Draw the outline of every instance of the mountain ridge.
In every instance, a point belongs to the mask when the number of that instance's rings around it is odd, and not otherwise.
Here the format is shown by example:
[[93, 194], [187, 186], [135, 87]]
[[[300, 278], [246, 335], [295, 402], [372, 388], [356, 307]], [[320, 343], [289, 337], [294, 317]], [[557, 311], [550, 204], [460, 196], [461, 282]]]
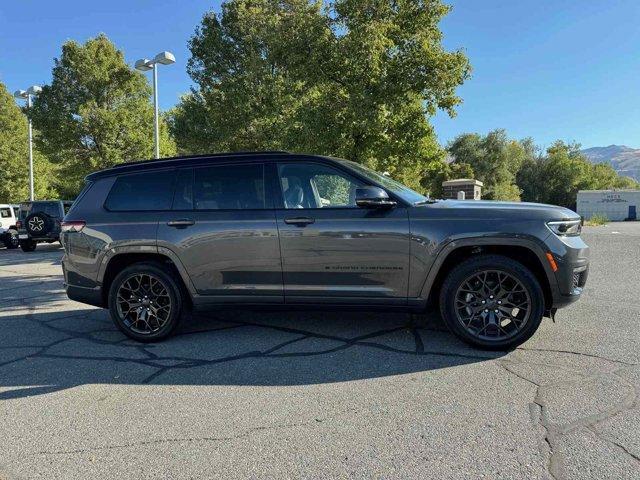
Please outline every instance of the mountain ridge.
[[613, 167], [618, 174], [633, 178], [637, 181], [640, 181], [640, 148], [636, 149], [625, 145], [618, 145], [612, 144], [612, 145], [601, 147], [593, 147], [581, 150], [581, 153], [593, 163], [604, 163]]

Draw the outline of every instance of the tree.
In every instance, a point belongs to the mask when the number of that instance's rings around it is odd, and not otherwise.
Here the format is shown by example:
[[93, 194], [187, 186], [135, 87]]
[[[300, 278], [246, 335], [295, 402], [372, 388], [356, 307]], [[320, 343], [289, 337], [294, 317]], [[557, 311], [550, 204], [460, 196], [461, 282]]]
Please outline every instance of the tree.
[[256, 149], [282, 149], [340, 156], [369, 165], [423, 191], [436, 188], [434, 178], [427, 176], [429, 171], [443, 169], [444, 154], [427, 119], [441, 108], [453, 116], [460, 99], [454, 91], [469, 75], [470, 67], [462, 51], [448, 52], [441, 46], [442, 35], [437, 25], [450, 9], [437, 0], [382, 1], [378, 0], [335, 0], [323, 8], [322, 1], [294, 0], [230, 0], [223, 3], [221, 15], [206, 14], [190, 43], [192, 55], [187, 69], [198, 87], [185, 97], [173, 112], [172, 127], [179, 149], [186, 152]]
[[516, 184], [516, 174], [529, 154], [523, 143], [508, 139], [505, 130], [495, 130], [484, 136], [477, 134], [463, 134], [455, 138], [448, 146], [448, 151], [454, 158], [454, 164], [466, 164], [471, 167], [477, 179], [484, 183], [483, 192], [483, 198], [497, 200], [520, 200], [520, 192]]
[[[26, 118], [12, 96], [7, 90], [4, 84], [0, 83], [0, 172], [2, 173], [0, 183], [0, 203], [15, 203], [29, 199], [28, 127]], [[45, 198], [56, 195], [50, 189], [49, 182], [51, 176], [51, 167], [38, 152], [34, 150], [34, 187], [36, 198]]]
[[[125, 161], [149, 158], [153, 155], [153, 110], [150, 99], [151, 90], [145, 77], [128, 66], [121, 51], [114, 46], [104, 34], [81, 44], [70, 40], [62, 46], [62, 53], [59, 59], [55, 59], [52, 74], [52, 83], [43, 87], [43, 91], [36, 99], [31, 113], [34, 125], [41, 133], [37, 138], [37, 146], [50, 160], [58, 165], [60, 173], [58, 188], [63, 196], [73, 198], [80, 190], [84, 176], [95, 170], [106, 168]], [[175, 153], [175, 146], [169, 137], [166, 122], [162, 121], [160, 149], [163, 157]]]
[[533, 159], [528, 159], [522, 166], [517, 176], [519, 186], [522, 190], [524, 200], [560, 205], [570, 208], [575, 208], [578, 190], [625, 188], [639, 188], [638, 183], [627, 177], [620, 177], [611, 166], [602, 164], [593, 164], [581, 153], [579, 144], [556, 141], [547, 149], [546, 154]]

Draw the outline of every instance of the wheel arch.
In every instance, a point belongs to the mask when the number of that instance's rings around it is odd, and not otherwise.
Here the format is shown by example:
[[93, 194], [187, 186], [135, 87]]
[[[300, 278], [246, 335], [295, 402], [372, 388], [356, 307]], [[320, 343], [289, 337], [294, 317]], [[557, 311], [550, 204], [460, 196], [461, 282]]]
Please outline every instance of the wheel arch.
[[184, 300], [190, 305], [192, 301], [192, 285], [186, 274], [182, 265], [164, 252], [160, 253], [156, 251], [120, 251], [108, 257], [103, 264], [103, 271], [101, 275], [102, 281], [102, 297], [103, 305], [108, 305], [108, 293], [112, 283], [116, 276], [124, 269], [134, 264], [146, 262], [162, 264], [168, 268], [173, 274], [183, 292]]
[[546, 259], [544, 248], [533, 240], [520, 238], [516, 239], [498, 238], [468, 238], [460, 240], [451, 241], [442, 248], [428, 274], [422, 289], [421, 298], [426, 299], [428, 305], [437, 305], [441, 287], [446, 277], [451, 270], [462, 261], [475, 255], [488, 254], [495, 254], [505, 256], [521, 263], [531, 271], [539, 282], [544, 294], [545, 310], [549, 310], [553, 304], [553, 289], [557, 284], [555, 276]]

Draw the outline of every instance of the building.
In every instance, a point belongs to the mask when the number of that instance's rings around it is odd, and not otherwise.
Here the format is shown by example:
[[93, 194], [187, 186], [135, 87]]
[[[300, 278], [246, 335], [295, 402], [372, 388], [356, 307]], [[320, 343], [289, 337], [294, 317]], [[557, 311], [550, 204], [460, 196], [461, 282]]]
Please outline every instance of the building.
[[483, 182], [473, 179], [456, 179], [454, 180], [449, 180], [442, 183], [444, 195], [443, 193], [444, 199], [458, 199], [458, 193], [462, 191], [465, 195], [465, 199], [470, 200], [481, 200], [481, 189], [483, 185]]
[[638, 211], [638, 207], [640, 207], [640, 190], [579, 190], [577, 197], [577, 213], [588, 220], [594, 215], [598, 214], [606, 216], [610, 221], [637, 220]]

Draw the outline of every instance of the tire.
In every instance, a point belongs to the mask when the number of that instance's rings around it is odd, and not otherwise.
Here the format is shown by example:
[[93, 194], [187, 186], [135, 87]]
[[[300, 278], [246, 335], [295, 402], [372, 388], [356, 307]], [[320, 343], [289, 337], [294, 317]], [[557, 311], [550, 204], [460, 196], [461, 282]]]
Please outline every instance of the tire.
[[11, 229], [6, 232], [4, 240], [4, 244], [7, 249], [14, 249], [18, 247], [19, 245], [18, 231]]
[[[116, 276], [111, 284], [108, 295], [108, 305], [111, 317], [116, 326], [127, 336], [137, 341], [146, 343], [158, 341], [167, 337], [175, 330], [181, 319], [184, 300], [179, 284], [172, 278], [172, 273], [164, 265], [153, 262], [140, 262], [132, 265], [124, 269]], [[154, 297], [160, 290], [164, 293]], [[153, 288], [149, 279], [154, 279]], [[135, 300], [132, 302], [127, 300], [130, 298]], [[154, 304], [157, 311], [153, 312]], [[137, 279], [142, 278], [141, 284]]]
[[24, 241], [20, 241], [19, 244], [23, 252], [32, 252], [36, 250], [37, 244], [38, 243], [33, 240], [28, 240]]
[[25, 228], [30, 235], [35, 236], [45, 236], [53, 229], [54, 225], [54, 221], [50, 216], [43, 212], [35, 212], [28, 215], [25, 219], [24, 224]]
[[510, 258], [498, 255], [480, 255], [466, 260], [453, 269], [447, 276], [440, 291], [440, 310], [445, 323], [452, 333], [470, 345], [489, 350], [506, 350], [516, 347], [530, 338], [540, 325], [544, 312], [544, 294], [539, 282], [533, 273], [522, 264]]

